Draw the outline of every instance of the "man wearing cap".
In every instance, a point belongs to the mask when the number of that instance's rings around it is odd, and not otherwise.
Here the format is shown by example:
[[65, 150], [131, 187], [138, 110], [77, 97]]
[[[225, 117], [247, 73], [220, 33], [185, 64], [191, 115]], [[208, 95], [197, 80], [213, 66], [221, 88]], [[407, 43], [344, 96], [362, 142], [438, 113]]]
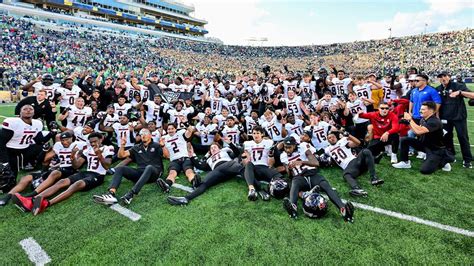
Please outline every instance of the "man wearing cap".
[[34, 114], [33, 119], [41, 119], [46, 121], [48, 126], [53, 121], [55, 121], [55, 111], [53, 111], [53, 107], [47, 99], [47, 92], [44, 90], [39, 90], [34, 96], [30, 96], [23, 99], [16, 105], [15, 110], [15, 115], [20, 115], [20, 111], [23, 106], [27, 105], [31, 105], [34, 109]]
[[464, 99], [470, 91], [465, 84], [451, 81], [451, 76], [448, 72], [444, 71], [437, 75], [438, 78], [441, 84], [436, 89], [441, 97], [442, 101], [442, 104], [439, 110], [440, 118], [443, 124], [443, 129], [447, 132], [444, 136], [444, 143], [449, 151], [455, 155], [455, 151], [453, 141], [453, 129], [456, 128], [457, 135], [461, 150], [463, 159], [463, 167], [468, 168], [472, 168], [472, 156], [467, 128], [467, 112]]
[[52, 101], [55, 96], [57, 88], [58, 90], [60, 86], [58, 83], [54, 83], [54, 79], [52, 75], [48, 73], [47, 73], [40, 76], [39, 76], [34, 80], [27, 84], [22, 88], [25, 91], [32, 91], [34, 88], [34, 95], [37, 95], [40, 90], [45, 90], [46, 92], [46, 98], [50, 101]]
[[122, 159], [129, 158], [138, 165], [136, 169], [128, 166], [122, 166], [115, 168], [115, 172], [108, 190], [108, 193], [101, 195], [94, 195], [93, 198], [96, 203], [104, 204], [108, 205], [117, 203], [118, 201], [115, 195], [123, 177], [130, 180], [135, 183], [132, 189], [124, 195], [121, 199], [125, 204], [130, 204], [134, 196], [137, 195], [142, 188], [147, 183], [153, 183], [163, 174], [163, 152], [159, 143], [153, 141], [150, 130], [143, 128], [140, 132], [141, 142], [135, 145], [130, 149], [126, 151], [125, 146], [126, 140], [123, 138], [118, 152], [118, 157]]

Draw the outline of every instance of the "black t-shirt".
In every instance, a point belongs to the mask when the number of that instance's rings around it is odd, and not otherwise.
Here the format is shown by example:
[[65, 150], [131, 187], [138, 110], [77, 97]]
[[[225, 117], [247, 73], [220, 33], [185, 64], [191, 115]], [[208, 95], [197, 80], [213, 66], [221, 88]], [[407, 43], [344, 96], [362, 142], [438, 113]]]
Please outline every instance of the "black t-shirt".
[[160, 169], [163, 169], [163, 152], [161, 146], [155, 142], [151, 142], [145, 149], [143, 143], [137, 144], [132, 147], [129, 151], [130, 153], [130, 157], [137, 165], [137, 169], [144, 169], [147, 165], [151, 165]]
[[463, 96], [461, 94], [457, 97], [450, 97], [449, 94], [456, 91], [470, 91], [465, 84], [450, 81], [445, 89], [444, 85], [440, 85], [436, 88], [442, 99], [442, 103], [439, 110], [441, 119], [450, 120], [465, 120], [467, 117], [467, 112]]
[[420, 140], [425, 147], [431, 150], [436, 150], [440, 149], [444, 147], [443, 138], [443, 126], [441, 120], [434, 115], [430, 116], [427, 120], [423, 119], [420, 120], [420, 126], [426, 127], [429, 131], [429, 132], [424, 134], [420, 136]]

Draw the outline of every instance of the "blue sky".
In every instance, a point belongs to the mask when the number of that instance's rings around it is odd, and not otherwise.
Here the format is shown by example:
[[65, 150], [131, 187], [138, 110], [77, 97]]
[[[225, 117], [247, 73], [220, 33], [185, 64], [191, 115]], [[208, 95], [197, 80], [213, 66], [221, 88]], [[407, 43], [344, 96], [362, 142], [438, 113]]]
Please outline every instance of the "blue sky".
[[272, 0], [242, 0], [238, 1], [198, 0], [189, 0], [185, 2], [194, 4], [196, 11], [194, 16], [206, 19], [209, 23], [206, 27], [211, 33], [207, 36], [219, 38], [227, 44], [236, 44], [245, 45], [251, 43], [247, 40], [252, 37], [259, 38], [269, 38], [265, 45], [295, 45], [324, 44], [338, 42], [387, 38], [390, 33], [387, 28], [392, 28], [392, 36], [403, 36], [423, 33], [426, 24], [427, 33], [462, 29], [474, 27], [474, 1], [464, 0], [403, 0], [395, 1], [391, 0], [375, 1], [336, 1], [304, 0], [294, 1]]

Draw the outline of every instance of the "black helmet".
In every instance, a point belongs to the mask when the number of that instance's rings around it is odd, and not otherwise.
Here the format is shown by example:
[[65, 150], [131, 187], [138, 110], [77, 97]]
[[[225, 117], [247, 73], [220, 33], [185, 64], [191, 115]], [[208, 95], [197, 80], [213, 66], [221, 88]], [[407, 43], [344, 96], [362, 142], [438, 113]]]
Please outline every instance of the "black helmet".
[[275, 198], [279, 199], [283, 199], [289, 192], [289, 187], [288, 183], [284, 180], [280, 178], [275, 178], [277, 179], [273, 179], [270, 183], [270, 186], [269, 191], [270, 189], [270, 194]]
[[306, 215], [311, 218], [320, 218], [326, 214], [328, 209], [327, 207], [328, 205], [326, 199], [323, 197], [318, 193], [314, 192], [305, 198], [303, 205], [303, 210], [305, 214]]
[[8, 163], [3, 163], [1, 164], [0, 165], [0, 191], [3, 191], [3, 193], [7, 193], [10, 189], [14, 187], [16, 182], [15, 181], [16, 178], [13, 173]]

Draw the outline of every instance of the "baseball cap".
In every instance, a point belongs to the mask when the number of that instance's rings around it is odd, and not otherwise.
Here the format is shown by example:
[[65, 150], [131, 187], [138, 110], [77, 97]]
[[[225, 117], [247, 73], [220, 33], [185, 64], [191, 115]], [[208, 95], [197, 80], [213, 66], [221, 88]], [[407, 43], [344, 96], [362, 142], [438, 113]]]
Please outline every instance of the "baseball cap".
[[439, 78], [443, 76], [451, 76], [449, 72], [447, 71], [441, 71], [437, 76], [437, 78]]
[[313, 135], [312, 131], [308, 130], [306, 130], [302, 133], [308, 135], [309, 138], [312, 138], [313, 136]]
[[95, 123], [91, 121], [88, 122], [84, 125], [87, 126], [93, 129], [95, 128]]
[[297, 143], [294, 137], [288, 137], [290, 138], [286, 138], [284, 141], [284, 145], [296, 145]]
[[64, 131], [66, 132], [62, 132], [60, 135], [60, 139], [72, 138], [73, 136], [73, 134], [69, 131]]
[[415, 74], [413, 74], [409, 76], [408, 80], [411, 81], [415, 81], [416, 80], [416, 76], [418, 75]]

